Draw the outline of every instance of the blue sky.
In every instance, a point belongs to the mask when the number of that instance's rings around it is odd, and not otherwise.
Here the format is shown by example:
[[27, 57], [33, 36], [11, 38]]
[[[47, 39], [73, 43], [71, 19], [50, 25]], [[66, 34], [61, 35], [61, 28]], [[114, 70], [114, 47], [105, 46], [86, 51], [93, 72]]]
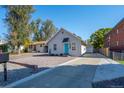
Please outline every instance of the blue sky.
[[[46, 5], [48, 6], [34, 6], [34, 7], [36, 10], [36, 12], [32, 14], [32, 19], [34, 19], [41, 18], [44, 22], [44, 20], [48, 19], [52, 20], [56, 27], [60, 28], [62, 27], [68, 30], [69, 31], [74, 33], [80, 36], [84, 40], [88, 39], [92, 33], [101, 28], [110, 27], [112, 27], [116, 25], [124, 16], [124, 6], [102, 6], [98, 5], [94, 6], [88, 6], [84, 5], [80, 6], [52, 6]], [[4, 23], [3, 19], [5, 18], [5, 13], [6, 13], [4, 9], [2, 8], [0, 8], [0, 36], [4, 37], [3, 33], [7, 33], [7, 29], [5, 24]]]

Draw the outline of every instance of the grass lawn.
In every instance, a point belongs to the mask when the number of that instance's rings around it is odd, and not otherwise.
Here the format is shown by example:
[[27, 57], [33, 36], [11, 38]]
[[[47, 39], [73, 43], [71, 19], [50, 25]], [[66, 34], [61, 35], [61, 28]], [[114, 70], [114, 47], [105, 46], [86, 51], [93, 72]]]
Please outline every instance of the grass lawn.
[[119, 63], [124, 65], [124, 60], [122, 61], [118, 61]]

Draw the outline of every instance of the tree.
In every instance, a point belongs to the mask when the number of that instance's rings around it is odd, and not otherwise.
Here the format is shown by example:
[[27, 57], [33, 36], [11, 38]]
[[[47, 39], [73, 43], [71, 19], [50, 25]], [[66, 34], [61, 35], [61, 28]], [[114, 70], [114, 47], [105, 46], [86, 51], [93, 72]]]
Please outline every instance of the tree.
[[35, 21], [33, 20], [30, 25], [32, 33], [33, 33], [33, 41], [41, 41], [42, 39], [41, 32], [41, 28], [42, 22], [40, 18]]
[[53, 36], [51, 35], [54, 35], [56, 33], [57, 29], [51, 20], [46, 20], [46, 21], [42, 23], [42, 27], [40, 33], [41, 31], [41, 35], [43, 40], [47, 40]]
[[6, 34], [6, 38], [10, 41], [11, 47], [12, 45], [13, 50], [18, 51], [19, 54], [20, 51], [20, 46], [25, 44], [25, 40], [29, 40], [30, 38], [29, 39], [30, 33], [31, 33], [29, 27], [30, 29], [29, 22], [29, 21], [31, 17], [31, 15], [34, 11], [33, 6], [16, 5], [11, 5], [13, 6], [5, 6], [3, 7], [7, 10], [6, 13], [5, 23], [7, 24], [8, 28], [8, 34]]
[[92, 45], [93, 45], [95, 49], [98, 49], [103, 47], [104, 45], [104, 40], [105, 34], [109, 32], [109, 31], [113, 29], [110, 28], [102, 28], [98, 30], [91, 35], [89, 40], [91, 44]]

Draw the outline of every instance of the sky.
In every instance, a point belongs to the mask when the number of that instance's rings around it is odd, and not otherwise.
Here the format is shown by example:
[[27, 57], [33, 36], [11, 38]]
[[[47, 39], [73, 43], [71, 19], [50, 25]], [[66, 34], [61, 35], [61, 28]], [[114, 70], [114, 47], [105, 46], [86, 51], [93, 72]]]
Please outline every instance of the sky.
[[[60, 29], [60, 28], [64, 28], [69, 31], [76, 34], [76, 35], [80, 36], [83, 40], [87, 40], [90, 36], [92, 33], [101, 28], [105, 28], [109, 27], [111, 28], [115, 26], [124, 16], [124, 6], [118, 6], [120, 5], [112, 6], [104, 6], [98, 5], [92, 6], [88, 5], [76, 6], [69, 6], [71, 5], [65, 6], [59, 6], [61, 5], [56, 6], [52, 5], [54, 6], [47, 5], [45, 6], [41, 5], [38, 5], [40, 6], [33, 6], [36, 10], [32, 15], [31, 21], [32, 20], [36, 20], [37, 18], [41, 18], [44, 22], [47, 18], [48, 19], [52, 20], [55, 26]], [[4, 34], [2, 33], [7, 33], [7, 29], [8, 31], [6, 24], [5, 24], [3, 19], [5, 18], [6, 13], [5, 9], [1, 8], [0, 9], [0, 35], [3, 39], [4, 38]]]

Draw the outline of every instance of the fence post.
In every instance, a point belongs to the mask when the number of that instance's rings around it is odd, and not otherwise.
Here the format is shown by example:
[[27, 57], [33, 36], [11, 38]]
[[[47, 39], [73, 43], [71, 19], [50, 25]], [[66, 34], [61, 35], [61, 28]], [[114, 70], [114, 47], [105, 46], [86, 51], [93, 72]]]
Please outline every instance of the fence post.
[[7, 65], [6, 61], [3, 65], [4, 67], [4, 81], [7, 81]]
[[121, 60], [123, 60], [123, 53], [121, 53]]
[[112, 59], [114, 59], [114, 52], [112, 52]]

